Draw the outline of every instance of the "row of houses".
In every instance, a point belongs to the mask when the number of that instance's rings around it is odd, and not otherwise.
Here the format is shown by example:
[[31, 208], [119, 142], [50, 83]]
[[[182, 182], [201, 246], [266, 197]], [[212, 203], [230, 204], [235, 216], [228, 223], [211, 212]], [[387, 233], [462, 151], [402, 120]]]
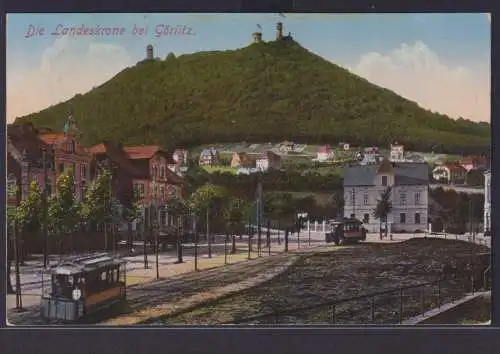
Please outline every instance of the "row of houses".
[[[83, 200], [92, 181], [98, 174], [100, 168], [105, 167], [112, 172], [112, 195], [123, 205], [129, 205], [137, 192], [144, 208], [154, 202], [159, 206], [168, 204], [168, 200], [174, 196], [182, 198], [185, 183], [178, 168], [187, 160], [182, 150], [170, 152], [157, 145], [124, 146], [116, 143], [106, 142], [90, 147], [84, 147], [80, 144], [81, 134], [70, 116], [63, 132], [40, 132], [31, 124], [11, 124], [7, 126], [7, 187], [17, 187], [18, 193], [9, 195], [9, 204], [14, 205], [27, 198], [29, 193], [29, 185], [34, 181], [43, 189], [45, 187], [49, 196], [55, 193], [57, 178], [69, 169], [73, 172], [75, 197], [79, 200]], [[160, 225], [165, 225], [167, 219], [165, 212], [158, 214]]]
[[445, 163], [437, 165], [432, 172], [433, 178], [436, 182], [457, 185], [467, 184], [467, 175], [472, 171], [478, 170], [483, 174], [488, 168], [488, 160], [482, 156], [470, 156], [453, 163]]

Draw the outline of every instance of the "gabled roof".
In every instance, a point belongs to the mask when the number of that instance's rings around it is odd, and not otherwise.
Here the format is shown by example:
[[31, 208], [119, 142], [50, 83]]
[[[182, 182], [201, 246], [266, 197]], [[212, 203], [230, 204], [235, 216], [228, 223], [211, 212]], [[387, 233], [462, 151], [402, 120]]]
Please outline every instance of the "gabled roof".
[[379, 173], [385, 173], [392, 174], [394, 173], [394, 169], [392, 164], [389, 159], [385, 158], [384, 158], [379, 166], [378, 170], [376, 171]]
[[61, 132], [55, 132], [57, 133], [51, 132], [45, 132], [47, 133], [42, 133], [39, 135], [42, 140], [47, 144], [52, 145], [60, 143], [66, 140], [66, 136]]
[[[394, 163], [393, 166], [395, 178], [395, 185], [427, 185], [429, 182], [429, 166], [425, 163], [412, 163], [407, 162], [403, 163]], [[344, 167], [344, 187], [369, 186], [373, 186], [379, 169], [379, 165], [353, 165]]]
[[466, 172], [467, 170], [462, 166], [458, 164], [445, 164], [437, 167], [444, 167], [448, 169], [452, 172]]
[[42, 158], [42, 148], [48, 145], [39, 137], [38, 132], [35, 127], [31, 124], [27, 123], [28, 124], [11, 124], [7, 125], [7, 136], [10, 143], [12, 143], [13, 147], [21, 153], [21, 154], [26, 153], [26, 158], [31, 162], [35, 163]]

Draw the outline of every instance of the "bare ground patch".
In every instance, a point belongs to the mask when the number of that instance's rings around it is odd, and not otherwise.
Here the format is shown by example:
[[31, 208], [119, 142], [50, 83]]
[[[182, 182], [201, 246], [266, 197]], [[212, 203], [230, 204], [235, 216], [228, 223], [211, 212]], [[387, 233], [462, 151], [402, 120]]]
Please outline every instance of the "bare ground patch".
[[[279, 323], [336, 323], [355, 324], [372, 323], [396, 323], [401, 311], [406, 318], [419, 313], [422, 305], [428, 309], [462, 296], [471, 289], [466, 265], [470, 262], [473, 246], [476, 254], [489, 251], [485, 246], [475, 246], [462, 241], [435, 239], [414, 239], [405, 242], [389, 244], [370, 243], [328, 251], [306, 254], [283, 274], [263, 284], [178, 316], [164, 318], [161, 322], [165, 324], [210, 324], [235, 323], [245, 318], [275, 312], [282, 313], [293, 308], [311, 306], [380, 291], [386, 289], [433, 281], [445, 271], [449, 274], [439, 287], [433, 286], [423, 289], [410, 289], [401, 294], [397, 292], [372, 299], [362, 299], [344, 303], [336, 307], [334, 316], [331, 308], [327, 306], [286, 316], [280, 316]], [[251, 323], [275, 323], [276, 318], [268, 317]], [[400, 302], [401, 295], [404, 299], [405, 307], [401, 309]], [[370, 310], [375, 304], [375, 311]]]

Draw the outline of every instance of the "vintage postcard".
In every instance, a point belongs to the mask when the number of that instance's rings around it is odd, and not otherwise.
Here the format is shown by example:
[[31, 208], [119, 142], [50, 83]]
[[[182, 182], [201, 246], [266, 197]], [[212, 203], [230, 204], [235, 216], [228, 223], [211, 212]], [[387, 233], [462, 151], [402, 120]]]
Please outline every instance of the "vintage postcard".
[[8, 210], [7, 309], [9, 325], [144, 325], [205, 325], [486, 324], [491, 320], [490, 113], [490, 18], [488, 14], [422, 14], [13, 14], [7, 16], [7, 176]]

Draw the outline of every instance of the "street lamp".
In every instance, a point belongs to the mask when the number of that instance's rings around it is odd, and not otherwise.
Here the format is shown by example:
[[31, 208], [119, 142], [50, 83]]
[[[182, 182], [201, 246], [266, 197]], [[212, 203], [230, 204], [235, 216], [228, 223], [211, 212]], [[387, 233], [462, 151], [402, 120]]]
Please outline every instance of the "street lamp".
[[43, 226], [44, 248], [44, 268], [47, 269], [48, 265], [48, 205], [47, 201], [48, 197], [47, 193], [48, 191], [48, 177], [47, 164], [46, 149], [44, 146], [42, 149], [42, 158], [44, 177], [44, 186], [42, 199], [43, 207]]
[[152, 198], [151, 203], [151, 209], [149, 214], [150, 220], [150, 225], [151, 232], [154, 237], [154, 245], [156, 261], [156, 278], [159, 279], [159, 251], [158, 242], [159, 244], [158, 235], [158, 227], [156, 211], [156, 201], [157, 195], [156, 186], [157, 188], [156, 181], [156, 176], [153, 176], [153, 180], [151, 185], [152, 189], [152, 193], [151, 194]]

